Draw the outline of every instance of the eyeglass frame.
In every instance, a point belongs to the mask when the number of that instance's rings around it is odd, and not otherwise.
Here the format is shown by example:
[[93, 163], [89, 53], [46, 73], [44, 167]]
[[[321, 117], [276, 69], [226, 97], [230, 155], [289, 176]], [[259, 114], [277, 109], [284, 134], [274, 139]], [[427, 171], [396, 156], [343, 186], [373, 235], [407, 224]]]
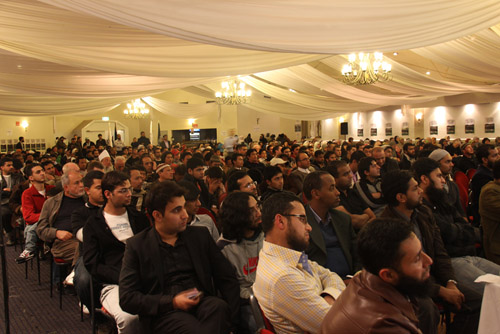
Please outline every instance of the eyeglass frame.
[[287, 217], [295, 217], [299, 218], [299, 221], [305, 225], [309, 224], [308, 223], [307, 217], [306, 215], [294, 214], [282, 214], [282, 216]]

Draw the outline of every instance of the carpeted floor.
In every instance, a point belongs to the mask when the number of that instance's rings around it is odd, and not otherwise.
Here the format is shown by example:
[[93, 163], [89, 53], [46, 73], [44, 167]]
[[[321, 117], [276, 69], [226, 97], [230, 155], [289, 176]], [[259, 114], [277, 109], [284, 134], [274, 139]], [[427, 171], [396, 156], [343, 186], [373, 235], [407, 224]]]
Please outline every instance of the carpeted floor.
[[[80, 310], [77, 297], [65, 294], [63, 298], [63, 309], [59, 310], [59, 296], [54, 285], [53, 297], [50, 299], [50, 288], [49, 273], [50, 265], [48, 260], [40, 261], [41, 273], [41, 285], [38, 285], [37, 275], [36, 260], [33, 261], [33, 268], [28, 264], [28, 279], [25, 279], [25, 264], [17, 264], [14, 260], [21, 251], [19, 245], [16, 250], [12, 247], [6, 247], [8, 281], [10, 294], [9, 302], [10, 314], [10, 334], [70, 334], [91, 333], [90, 317], [84, 314], [84, 322], [80, 321]], [[3, 293], [3, 288], [0, 288], [0, 333], [5, 333], [5, 327]], [[0, 285], [3, 283], [0, 277]]]

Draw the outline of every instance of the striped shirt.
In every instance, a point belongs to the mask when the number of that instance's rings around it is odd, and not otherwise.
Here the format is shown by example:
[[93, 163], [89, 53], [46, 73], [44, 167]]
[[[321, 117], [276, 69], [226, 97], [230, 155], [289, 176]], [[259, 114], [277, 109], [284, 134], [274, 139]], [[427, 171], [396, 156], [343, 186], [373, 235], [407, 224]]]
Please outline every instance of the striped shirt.
[[264, 241], [263, 247], [259, 256], [259, 263], [257, 269], [256, 280], [253, 286], [254, 292], [265, 315], [273, 325], [277, 333], [302, 333], [307, 332], [311, 334], [318, 333], [323, 319], [331, 307], [320, 295], [327, 294], [336, 299], [345, 288], [343, 281], [338, 275], [312, 261], [308, 261], [312, 275], [300, 264], [302, 253], [297, 251]]

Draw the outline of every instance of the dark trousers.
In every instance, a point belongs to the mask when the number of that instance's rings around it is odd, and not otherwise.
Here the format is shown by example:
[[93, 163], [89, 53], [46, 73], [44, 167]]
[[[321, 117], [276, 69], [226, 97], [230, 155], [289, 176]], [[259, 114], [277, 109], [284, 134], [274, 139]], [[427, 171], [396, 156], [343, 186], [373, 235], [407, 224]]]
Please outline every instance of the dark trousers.
[[[8, 204], [0, 205], [0, 213], [2, 217], [2, 219], [3, 227], [6, 233], [10, 233], [13, 229], [11, 222], [12, 218], [12, 212], [9, 207]], [[1, 232], [3, 233], [3, 231], [0, 231]]]
[[[90, 292], [91, 276], [85, 267], [83, 261], [83, 257], [79, 257], [74, 267], [75, 275], [73, 280], [74, 284], [75, 290], [81, 302], [90, 310], [91, 308], [91, 294]], [[95, 296], [95, 300], [99, 300], [99, 295]], [[97, 292], [97, 289], [93, 290]]]
[[228, 304], [223, 300], [219, 298], [211, 296], [204, 296], [196, 307], [187, 312], [178, 310], [172, 311], [158, 316], [153, 320], [151, 332], [157, 334], [195, 334], [199, 333], [214, 334], [218, 334], [229, 333], [230, 329], [230, 310]]
[[440, 314], [438, 309], [436, 305], [433, 300], [429, 297], [416, 297], [418, 308], [417, 317], [419, 321], [419, 328], [423, 333], [428, 334], [438, 334], [438, 326], [440, 318]]

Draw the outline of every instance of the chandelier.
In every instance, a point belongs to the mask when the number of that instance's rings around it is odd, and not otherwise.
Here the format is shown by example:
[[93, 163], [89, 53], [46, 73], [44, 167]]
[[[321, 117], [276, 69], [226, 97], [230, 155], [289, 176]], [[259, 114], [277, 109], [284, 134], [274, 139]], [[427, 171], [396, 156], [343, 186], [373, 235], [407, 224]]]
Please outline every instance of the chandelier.
[[248, 103], [252, 94], [251, 90], [245, 90], [245, 83], [241, 82], [237, 80], [232, 80], [228, 81], [221, 82], [222, 91], [216, 91], [215, 96], [219, 105], [225, 104], [228, 105], [235, 105]]
[[380, 52], [376, 52], [372, 54], [368, 53], [350, 54], [348, 58], [350, 63], [344, 65], [342, 69], [343, 80], [345, 84], [354, 85], [367, 85], [372, 84], [378, 81], [386, 81], [391, 79], [391, 73], [392, 65], [382, 60], [384, 55]]
[[149, 114], [149, 109], [147, 109], [145, 104], [141, 99], [137, 99], [130, 103], [127, 104], [127, 108], [123, 112], [125, 116], [125, 118], [137, 119], [141, 119], [146, 118]]

